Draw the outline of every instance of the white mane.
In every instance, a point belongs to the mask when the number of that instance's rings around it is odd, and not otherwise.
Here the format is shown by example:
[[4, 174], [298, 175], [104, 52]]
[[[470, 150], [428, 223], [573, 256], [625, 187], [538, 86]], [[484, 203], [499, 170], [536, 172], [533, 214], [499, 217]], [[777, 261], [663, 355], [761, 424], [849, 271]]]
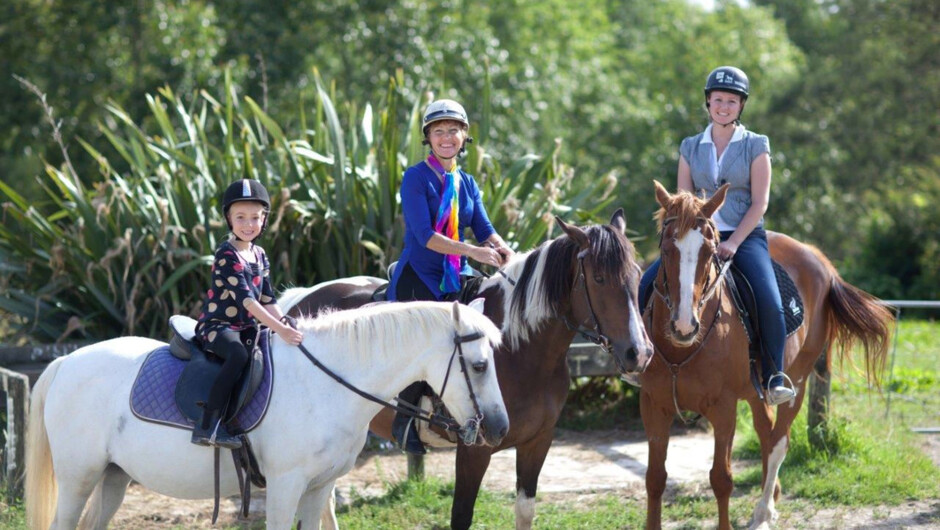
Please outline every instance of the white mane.
[[457, 329], [453, 320], [451, 303], [417, 301], [389, 303], [349, 310], [321, 312], [316, 318], [303, 318], [298, 321], [298, 328], [306, 334], [315, 335], [318, 348], [343, 351], [343, 356], [365, 363], [383, 353], [388, 356], [399, 356], [405, 351], [414, 351], [416, 345], [424, 343], [443, 333], [449, 339], [459, 332], [462, 336], [479, 330], [495, 349], [501, 342], [501, 333], [489, 319], [475, 310], [465, 306], [461, 307], [460, 314], [461, 328]]
[[[481, 285], [481, 291], [495, 283], [503, 290], [503, 315], [502, 332], [513, 350], [517, 349], [521, 343], [528, 340], [531, 334], [537, 332], [544, 322], [553, 317], [552, 308], [547, 298], [542, 280], [547, 260], [548, 248], [554, 240], [549, 240], [537, 248], [517, 255], [502, 269], [509, 279], [499, 274], [494, 275]], [[527, 286], [521, 310], [513, 311], [512, 306], [513, 295], [516, 287], [512, 284], [521, 279], [526, 263], [530, 258], [535, 260], [535, 265], [531, 273], [532, 279]], [[537, 255], [531, 256], [537, 251]]]

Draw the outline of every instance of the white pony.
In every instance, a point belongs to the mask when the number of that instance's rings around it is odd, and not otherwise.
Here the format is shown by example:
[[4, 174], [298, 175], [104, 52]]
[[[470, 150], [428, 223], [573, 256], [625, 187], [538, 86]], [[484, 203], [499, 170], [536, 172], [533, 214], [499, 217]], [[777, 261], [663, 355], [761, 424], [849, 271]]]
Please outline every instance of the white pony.
[[[90, 495], [91, 499], [81, 527], [103, 529], [122, 503], [126, 488], [131, 479], [154, 491], [181, 499], [213, 498], [213, 450], [191, 444], [189, 431], [138, 420], [129, 408], [130, 390], [146, 354], [165, 343], [141, 337], [123, 337], [87, 346], [50, 364], [33, 390], [27, 444], [26, 509], [31, 528], [75, 529]], [[426, 380], [440, 395], [456, 420], [465, 427], [473, 423], [477, 406], [483, 415], [481, 425], [486, 444], [497, 445], [508, 429], [508, 420], [491, 355], [500, 341], [500, 330], [484, 315], [453, 303], [412, 302], [380, 305], [301, 320], [298, 328], [305, 334], [303, 345], [323, 364], [360, 389], [387, 401], [413, 381]], [[297, 518], [305, 530], [319, 527], [319, 519], [336, 479], [349, 471], [366, 439], [368, 423], [383, 406], [358, 396], [318, 369], [296, 348], [275, 337], [271, 343], [275, 383], [264, 422], [247, 434], [267, 481], [267, 529], [289, 529]], [[238, 494], [238, 482], [231, 459], [223, 458], [219, 475], [222, 496]], [[456, 337], [469, 339], [461, 345], [469, 380], [461, 372], [461, 360], [454, 354]], [[449, 369], [451, 374], [445, 389], [441, 388]]]

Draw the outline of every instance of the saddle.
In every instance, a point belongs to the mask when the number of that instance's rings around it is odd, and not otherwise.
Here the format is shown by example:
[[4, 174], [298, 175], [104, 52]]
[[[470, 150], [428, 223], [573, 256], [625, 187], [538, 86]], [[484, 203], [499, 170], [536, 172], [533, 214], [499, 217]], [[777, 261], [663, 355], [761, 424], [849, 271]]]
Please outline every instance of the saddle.
[[[195, 320], [181, 315], [175, 315], [170, 318], [170, 327], [173, 333], [170, 343], [170, 353], [179, 359], [188, 361], [176, 386], [174, 395], [176, 403], [183, 415], [194, 422], [199, 421], [203, 411], [203, 406], [208, 400], [211, 385], [222, 368], [221, 360], [213, 354], [204, 352], [195, 339]], [[236, 419], [239, 413], [254, 395], [261, 384], [264, 373], [264, 356], [263, 351], [268, 349], [269, 330], [250, 329], [243, 333], [243, 341], [250, 351], [249, 363], [234, 388], [229, 404], [224, 413], [223, 421], [232, 428], [233, 435], [246, 432], [245, 426], [240, 425]]]
[[[207, 401], [211, 382], [221, 367], [219, 360], [203, 352], [193, 340], [195, 333], [195, 321], [189, 317], [175, 316], [170, 318], [170, 326], [174, 333], [169, 345], [160, 347], [148, 354], [139, 371], [131, 390], [131, 411], [141, 420], [190, 430], [201, 417], [202, 409], [197, 403]], [[237, 384], [225, 420], [232, 433], [239, 434], [248, 432], [258, 425], [266, 412], [273, 381], [273, 369], [268, 343], [269, 331], [260, 332], [258, 343], [253, 345], [252, 360]]]
[[[749, 352], [752, 383], [758, 391], [758, 395], [763, 399], [760, 372], [760, 368], [763, 357], [761, 353], [763, 346], [759, 332], [760, 328], [756, 300], [752, 287], [742, 272], [733, 263], [729, 270], [731, 274], [725, 274], [725, 282], [749, 340]], [[804, 309], [803, 302], [793, 280], [783, 267], [777, 261], [772, 261], [774, 271], [784, 310], [785, 332], [787, 338], [801, 327], [804, 319]]]
[[[479, 285], [489, 276], [478, 270], [471, 268], [472, 275], [462, 275], [462, 287], [460, 292], [445, 298], [445, 301], [457, 301], [463, 304], [467, 305], [476, 298], [479, 291]], [[387, 302], [387, 290], [390, 284], [387, 282], [375, 290], [372, 295], [372, 302]], [[387, 268], [387, 277], [391, 279], [398, 264], [396, 260]]]

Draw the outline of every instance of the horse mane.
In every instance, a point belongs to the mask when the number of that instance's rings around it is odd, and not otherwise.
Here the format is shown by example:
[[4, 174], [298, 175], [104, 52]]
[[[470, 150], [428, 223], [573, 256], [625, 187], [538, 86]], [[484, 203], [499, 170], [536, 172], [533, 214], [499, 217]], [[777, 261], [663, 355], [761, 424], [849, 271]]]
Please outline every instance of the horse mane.
[[[507, 268], [517, 279], [511, 296], [507, 301], [508, 308], [502, 329], [514, 351], [549, 319], [563, 314], [571, 297], [576, 270], [574, 263], [581, 248], [567, 234], [553, 240], [548, 241], [526, 254], [521, 261], [515, 261]], [[588, 253], [598, 273], [612, 276], [622, 279], [627, 277], [629, 264], [635, 259], [633, 247], [622, 233], [608, 225], [591, 225], [581, 228], [588, 237], [589, 245]]]
[[[662, 207], [653, 215], [657, 222], [658, 232], [662, 234], [667, 220], [675, 224], [676, 233], [675, 237], [680, 239], [690, 230], [696, 226], [701, 215], [701, 211], [706, 201], [687, 191], [683, 190], [671, 196], [670, 203], [668, 207]], [[714, 223], [709, 218], [708, 223]], [[717, 234], [717, 229], [712, 231]]]
[[[450, 337], [456, 330], [452, 314], [452, 303], [416, 301], [379, 304], [341, 311], [323, 310], [315, 318], [303, 317], [298, 320], [298, 329], [308, 335], [315, 335], [319, 348], [342, 351], [344, 357], [352, 357], [355, 361], [367, 363], [382, 353], [386, 356], [399, 356], [404, 351], [414, 351], [415, 345], [422, 343], [445, 329]], [[501, 332], [487, 317], [468, 307], [462, 307], [460, 313], [461, 335], [479, 331], [496, 349], [501, 341]]]

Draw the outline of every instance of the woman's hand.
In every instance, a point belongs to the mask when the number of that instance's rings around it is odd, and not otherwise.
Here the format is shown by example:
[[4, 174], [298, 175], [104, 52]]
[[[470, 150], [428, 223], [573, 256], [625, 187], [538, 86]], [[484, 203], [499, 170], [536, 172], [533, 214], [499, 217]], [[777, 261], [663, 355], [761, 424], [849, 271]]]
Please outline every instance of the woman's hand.
[[720, 243], [716, 250], [718, 257], [726, 261], [732, 259], [736, 252], [739, 246], [739, 244], [733, 242], [729, 239]]
[[504, 258], [502, 254], [490, 246], [481, 246], [477, 247], [473, 247], [468, 255], [468, 256], [481, 264], [499, 267], [502, 265]]

